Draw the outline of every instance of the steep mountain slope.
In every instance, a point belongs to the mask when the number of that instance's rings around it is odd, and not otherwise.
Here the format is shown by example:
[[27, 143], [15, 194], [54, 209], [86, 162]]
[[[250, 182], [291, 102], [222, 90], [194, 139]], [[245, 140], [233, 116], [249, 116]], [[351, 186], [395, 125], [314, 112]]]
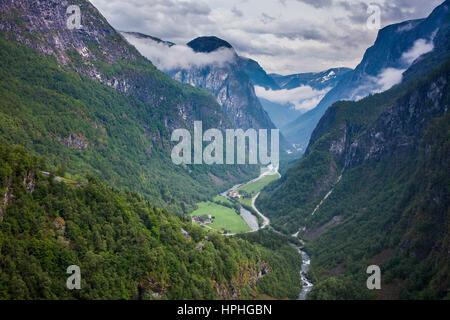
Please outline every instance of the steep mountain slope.
[[247, 74], [254, 85], [262, 87], [266, 89], [277, 90], [281, 89], [280, 87], [271, 76], [268, 75], [264, 69], [260, 66], [258, 62], [252, 59], [241, 57], [241, 63], [243, 64]]
[[369, 94], [383, 91], [398, 83], [402, 80], [402, 73], [413, 65], [415, 59], [431, 50], [443, 52], [444, 56], [434, 63], [442, 62], [449, 53], [443, 46], [447, 43], [449, 23], [449, 11], [450, 1], [447, 0], [437, 8], [433, 12], [428, 18], [424, 19], [404, 22], [386, 27], [380, 31], [374, 45], [367, 50], [362, 61], [353, 72], [349, 73], [341, 80], [337, 86], [326, 95], [316, 108], [302, 115], [289, 125], [285, 133], [288, 139], [294, 141], [302, 146], [306, 147], [313, 130], [327, 109], [335, 102], [341, 100], [357, 100]]
[[[155, 208], [135, 194], [115, 191], [91, 176], [86, 184], [78, 185], [54, 181], [54, 177], [46, 177], [40, 172], [45, 169], [45, 160], [32, 157], [20, 147], [11, 148], [0, 144], [0, 299], [22, 300], [61, 299], [107, 299], [120, 300], [143, 299], [251, 299], [263, 294], [278, 298], [296, 298], [300, 286], [298, 274], [300, 256], [286, 241], [275, 235], [267, 235], [272, 245], [276, 244], [276, 251], [265, 245], [253, 244], [245, 240], [210, 234], [186, 221], [181, 220], [166, 211]], [[66, 269], [72, 265], [80, 266], [81, 278], [81, 290], [67, 290], [66, 283], [68, 276]]]
[[348, 68], [333, 68], [328, 70], [320, 72], [314, 73], [304, 73], [289, 75], [285, 76], [276, 74], [270, 74], [270, 77], [272, 77], [281, 89], [286, 89], [290, 90], [302, 86], [310, 86], [315, 89], [320, 90], [327, 88], [334, 88], [340, 81], [344, 76], [352, 70]]
[[[278, 88], [262, 87], [266, 90], [265, 92], [259, 87], [256, 91], [262, 105], [278, 128], [284, 133], [289, 133], [290, 127], [292, 120], [297, 118], [306, 112], [300, 107], [313, 103], [314, 105], [323, 98], [328, 91], [335, 87], [340, 80], [352, 70], [345, 68], [335, 68], [317, 73], [308, 73], [283, 76], [275, 74], [269, 75], [274, 79], [277, 84]], [[303, 152], [305, 148], [297, 144], [297, 140], [291, 138], [290, 142], [294, 145], [290, 147], [290, 152]], [[287, 97], [288, 101], [279, 102], [281, 97]], [[255, 84], [256, 80], [252, 79]]]
[[210, 53], [225, 48], [233, 51], [233, 58], [227, 63], [221, 65], [215, 64], [209, 65], [202, 67], [193, 67], [189, 69], [171, 71], [173, 78], [181, 82], [190, 84], [207, 90], [215, 96], [225, 112], [237, 127], [245, 129], [252, 128], [258, 129], [263, 128], [271, 129], [275, 127], [256, 96], [253, 86], [239, 57], [229, 43], [215, 37], [200, 37], [189, 42], [188, 46], [192, 48], [195, 52]]
[[259, 97], [260, 102], [263, 107], [268, 114], [275, 125], [283, 132], [285, 126], [291, 122], [293, 118], [294, 119], [299, 116], [303, 112], [300, 110], [296, 110], [294, 105], [290, 103], [283, 104], [271, 101], [261, 97]]
[[[27, 1], [4, 1], [0, 3], [1, 63], [0, 142], [25, 146], [29, 150], [49, 158], [54, 169], [58, 168], [67, 169], [69, 175], [82, 180], [87, 172], [91, 173], [113, 185], [139, 192], [160, 207], [168, 207], [177, 212], [185, 211], [193, 204], [240, 180], [247, 178], [248, 174], [256, 174], [258, 168], [178, 167], [173, 165], [170, 159], [171, 146], [170, 135], [172, 130], [178, 128], [192, 128], [192, 120], [202, 120], [205, 127], [228, 128], [232, 124], [213, 97], [206, 91], [176, 82], [157, 69], [121, 37], [88, 1], [76, 1], [82, 12], [82, 29], [67, 29], [67, 6], [57, 1], [48, 0], [34, 3]], [[24, 44], [31, 49], [16, 44]]]
[[4, 0], [0, 5], [2, 21], [0, 28], [6, 38], [26, 45], [45, 55], [54, 56], [61, 65], [68, 67], [101, 83], [134, 97], [151, 106], [166, 111], [164, 119], [170, 129], [185, 127], [197, 116], [202, 116], [195, 110], [197, 105], [203, 105], [211, 109], [211, 114], [221, 116], [216, 104], [204, 100], [205, 94], [199, 90], [181, 86], [172, 81], [138, 53], [136, 49], [125, 41], [121, 35], [112, 28], [95, 7], [85, 0], [74, 1], [73, 4], [78, 5], [80, 9], [82, 18], [82, 29], [68, 29], [67, 24], [70, 15], [65, 12], [69, 6], [55, 0], [42, 1], [34, 4], [28, 1], [18, 1]]
[[[186, 83], [199, 88], [203, 88], [213, 94], [232, 124], [229, 128], [255, 129], [264, 128], [270, 129], [275, 127], [269, 117], [260, 104], [255, 94], [253, 86], [246, 72], [247, 61], [239, 56], [229, 43], [216, 37], [200, 37], [189, 42], [186, 46], [178, 45], [171, 51], [166, 50], [174, 44], [149, 36], [127, 32], [122, 32], [127, 40], [134, 45], [151, 60], [155, 59], [161, 69], [174, 79], [182, 83]], [[172, 56], [168, 58], [164, 56], [164, 52]], [[172, 60], [181, 60], [174, 64]], [[189, 56], [189, 58], [184, 57], [183, 54]]]
[[339, 102], [329, 108], [313, 133], [305, 158], [287, 172], [281, 180], [270, 185], [263, 191], [257, 204], [272, 220], [277, 228], [311, 241], [306, 245], [312, 255], [314, 275], [318, 284], [311, 294], [311, 298], [369, 298], [376, 297], [365, 288], [366, 267], [372, 264], [382, 265], [383, 283], [378, 298], [443, 298], [448, 295], [450, 258], [448, 254], [449, 232], [449, 156], [448, 149], [449, 133], [449, 101], [450, 59], [434, 71], [413, 83], [405, 83], [381, 94], [368, 97], [358, 102]]

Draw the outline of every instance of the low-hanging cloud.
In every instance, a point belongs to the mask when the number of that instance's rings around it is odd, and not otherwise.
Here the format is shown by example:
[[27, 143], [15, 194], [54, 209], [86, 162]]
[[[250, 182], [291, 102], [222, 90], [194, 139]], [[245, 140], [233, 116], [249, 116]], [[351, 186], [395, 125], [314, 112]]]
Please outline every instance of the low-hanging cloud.
[[328, 92], [332, 88], [328, 88], [321, 90], [317, 90], [309, 86], [301, 86], [297, 88], [289, 90], [285, 89], [279, 90], [267, 90], [264, 88], [259, 86], [255, 86], [255, 91], [257, 96], [276, 103], [283, 104], [293, 104], [296, 110], [307, 111], [315, 108], [320, 101]]
[[403, 78], [403, 73], [407, 70], [405, 69], [386, 68], [381, 71], [377, 79], [376, 78], [376, 82], [379, 87], [376, 91], [381, 92], [388, 90], [401, 82]]
[[411, 48], [403, 53], [399, 62], [402, 66], [399, 68], [388, 67], [381, 70], [377, 76], [368, 76], [366, 80], [363, 84], [353, 91], [352, 95], [349, 99], [354, 100], [359, 100], [370, 94], [383, 92], [388, 90], [394, 86], [401, 83], [403, 79], [403, 73], [421, 56], [434, 50], [434, 46], [433, 42], [434, 34], [430, 40], [424, 39], [419, 39], [415, 41]]
[[124, 36], [131, 44], [135, 46], [138, 51], [152, 62], [159, 70], [168, 71], [182, 69], [200, 68], [209, 65], [217, 65], [221, 66], [231, 61], [235, 58], [235, 52], [231, 49], [225, 47], [210, 53], [197, 53], [191, 48], [185, 45], [179, 45], [169, 46], [163, 42], [158, 42], [148, 38], [139, 38], [130, 34], [125, 33]]
[[429, 41], [425, 39], [418, 39], [413, 45], [411, 49], [406, 52], [402, 54], [402, 60], [409, 65], [413, 64], [414, 61], [421, 56], [427, 53], [432, 51], [434, 49], [434, 45], [432, 40]]
[[407, 51], [402, 54], [401, 59], [401, 63], [405, 64], [405, 68], [386, 68], [381, 71], [377, 77], [375, 81], [378, 87], [375, 91], [377, 93], [385, 91], [402, 82], [403, 78], [403, 73], [421, 56], [432, 51], [434, 49], [434, 45], [432, 40], [423, 39], [419, 39], [414, 42], [412, 47]]
[[[273, 0], [247, 0], [243, 1], [201, 0], [90, 0], [117, 30], [131, 30], [154, 36], [177, 43], [185, 43], [199, 36], [214, 35], [231, 43], [240, 55], [247, 56], [258, 61], [269, 73], [290, 74], [304, 72], [317, 72], [338, 66], [355, 67], [360, 61], [365, 51], [375, 40], [378, 30], [368, 30], [367, 25], [368, 14], [367, 9], [368, 4], [373, 3], [380, 5], [382, 14], [381, 22], [383, 26], [402, 21], [426, 17], [438, 5], [444, 0]], [[274, 20], [261, 19], [263, 13], [270, 15]]]

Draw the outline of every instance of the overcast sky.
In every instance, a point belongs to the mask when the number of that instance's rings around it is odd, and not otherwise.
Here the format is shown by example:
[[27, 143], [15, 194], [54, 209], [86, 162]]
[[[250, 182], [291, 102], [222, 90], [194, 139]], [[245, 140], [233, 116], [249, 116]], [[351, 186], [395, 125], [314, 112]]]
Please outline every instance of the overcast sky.
[[372, 45], [376, 38], [377, 30], [367, 28], [367, 21], [371, 14], [367, 12], [369, 4], [377, 4], [380, 9], [381, 27], [406, 20], [426, 17], [437, 6], [444, 0], [264, 0], [90, 0], [117, 30], [140, 32], [183, 45], [198, 36], [215, 35], [231, 43], [239, 55], [255, 59], [269, 72], [284, 74], [318, 71], [333, 67], [355, 67], [361, 60], [365, 50]]

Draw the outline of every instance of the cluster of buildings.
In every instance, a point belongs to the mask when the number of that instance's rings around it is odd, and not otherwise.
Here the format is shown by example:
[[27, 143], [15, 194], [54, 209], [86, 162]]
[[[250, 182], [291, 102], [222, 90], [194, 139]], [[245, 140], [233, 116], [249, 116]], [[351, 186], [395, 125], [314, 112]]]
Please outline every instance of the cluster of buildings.
[[241, 198], [241, 194], [240, 196], [239, 192], [235, 191], [233, 193], [232, 191], [229, 195], [230, 197], [236, 199], [236, 198], [239, 199]]
[[193, 219], [193, 221], [201, 224], [211, 224], [213, 219], [212, 215], [209, 215], [205, 218], [204, 218], [201, 216], [195, 216]]

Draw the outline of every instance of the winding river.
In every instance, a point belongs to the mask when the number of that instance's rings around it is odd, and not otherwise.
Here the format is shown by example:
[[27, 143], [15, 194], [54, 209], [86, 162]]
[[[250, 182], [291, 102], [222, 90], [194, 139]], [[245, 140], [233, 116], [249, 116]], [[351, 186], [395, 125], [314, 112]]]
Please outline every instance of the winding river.
[[298, 298], [298, 300], [306, 300], [308, 294], [312, 289], [314, 285], [313, 284], [309, 279], [308, 277], [308, 273], [310, 268], [311, 260], [308, 254], [300, 248], [296, 247], [301, 255], [302, 255], [302, 264], [300, 272], [301, 279], [302, 285], [302, 290]]
[[[302, 257], [302, 265], [300, 271], [300, 276], [302, 285], [302, 289], [299, 295], [298, 300], [307, 300], [307, 296], [314, 286], [308, 277], [311, 261], [310, 256], [301, 248], [291, 243], [290, 244], [298, 250]], [[252, 198], [252, 207], [255, 212], [263, 219], [263, 224], [259, 227], [258, 219], [249, 211], [241, 207], [241, 216], [251, 229], [250, 233], [251, 232], [256, 232], [267, 227], [274, 232], [282, 234], [277, 231], [270, 226], [270, 219], [265, 216], [256, 208], [255, 203], [260, 194], [259, 192], [257, 195]], [[229, 199], [229, 194], [235, 191], [242, 186], [259, 180], [268, 175], [277, 174], [281, 176], [278, 171], [278, 168], [270, 167], [270, 166], [262, 171], [261, 175], [257, 178], [250, 181], [245, 184], [241, 184], [233, 186], [232, 188], [222, 193], [221, 196]], [[297, 237], [298, 233], [292, 236]]]

